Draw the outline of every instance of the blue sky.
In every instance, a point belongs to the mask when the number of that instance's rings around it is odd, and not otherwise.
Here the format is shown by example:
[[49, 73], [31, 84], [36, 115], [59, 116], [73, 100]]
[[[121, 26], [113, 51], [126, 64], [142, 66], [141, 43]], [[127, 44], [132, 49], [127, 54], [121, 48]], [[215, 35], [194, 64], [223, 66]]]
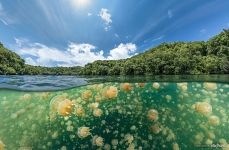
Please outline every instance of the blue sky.
[[163, 42], [182, 41], [206, 40], [220, 32], [225, 28], [229, 28], [229, 0], [140, 0], [29, 0], [0, 0], [0, 41], [7, 47], [13, 50], [24, 58], [27, 64], [49, 66], [69, 66], [84, 65], [95, 60], [106, 60], [127, 58], [142, 52]]

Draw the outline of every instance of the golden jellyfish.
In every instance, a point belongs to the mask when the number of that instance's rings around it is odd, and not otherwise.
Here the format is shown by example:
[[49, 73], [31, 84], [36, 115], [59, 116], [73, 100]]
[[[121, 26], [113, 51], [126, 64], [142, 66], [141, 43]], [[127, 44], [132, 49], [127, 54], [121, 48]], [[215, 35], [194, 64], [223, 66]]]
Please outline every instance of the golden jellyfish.
[[127, 92], [132, 90], [132, 85], [129, 83], [124, 83], [121, 85], [121, 89]]
[[102, 147], [104, 144], [104, 139], [102, 137], [95, 135], [97, 136], [94, 136], [92, 141], [93, 143], [93, 145], [95, 145], [99, 147]]
[[104, 112], [100, 109], [98, 108], [93, 111], [93, 115], [96, 117], [100, 117], [103, 113]]
[[178, 144], [177, 143], [173, 143], [172, 148], [173, 146], [173, 150], [179, 150], [180, 149]]
[[89, 104], [89, 108], [91, 108], [93, 110], [98, 108], [99, 104], [98, 102], [94, 102], [94, 103]]
[[70, 115], [71, 111], [72, 113], [73, 104], [71, 100], [66, 99], [64, 100], [63, 101], [59, 103], [58, 108], [58, 113], [63, 116], [67, 116]]
[[169, 101], [173, 98], [169, 95], [166, 95], [165, 97], [167, 101]]
[[148, 112], [148, 116], [147, 114], [149, 120], [153, 121], [157, 121], [158, 119], [158, 111], [154, 109], [150, 109]]
[[89, 90], [87, 90], [82, 93], [82, 98], [85, 100], [87, 100], [92, 97], [92, 92]]
[[106, 98], [113, 99], [111, 98], [116, 98], [118, 95], [118, 91], [117, 87], [111, 86], [105, 91], [105, 93], [104, 94]]
[[91, 135], [90, 130], [90, 128], [88, 127], [80, 127], [78, 130], [77, 135], [81, 138], [85, 138], [90, 135]]
[[204, 84], [203, 82], [203, 87], [207, 90], [216, 90], [217, 88], [217, 84], [215, 83], [205, 82]]
[[219, 117], [218, 117], [214, 115], [213, 115], [209, 117], [209, 124], [215, 126], [219, 125], [220, 124], [220, 120]]
[[183, 91], [187, 91], [188, 87], [188, 86], [187, 82], [183, 82], [181, 83], [177, 83], [178, 88]]
[[83, 107], [81, 106], [80, 106], [76, 108], [75, 113], [78, 117], [81, 117], [85, 115], [85, 111]]
[[155, 134], [156, 134], [160, 133], [161, 129], [159, 125], [160, 124], [155, 124], [150, 127], [150, 131], [154, 133]]
[[158, 82], [154, 82], [156, 83], [152, 83], [154, 84], [152, 85], [154, 89], [158, 89], [157, 90], [160, 88], [160, 84]]
[[144, 87], [145, 85], [145, 83], [138, 83], [139, 88], [140, 87]]
[[0, 150], [4, 150], [5, 145], [4, 144], [0, 139]]
[[195, 110], [199, 113], [204, 114], [202, 115], [207, 115], [211, 114], [212, 110], [212, 106], [207, 102], [197, 102], [195, 105]]

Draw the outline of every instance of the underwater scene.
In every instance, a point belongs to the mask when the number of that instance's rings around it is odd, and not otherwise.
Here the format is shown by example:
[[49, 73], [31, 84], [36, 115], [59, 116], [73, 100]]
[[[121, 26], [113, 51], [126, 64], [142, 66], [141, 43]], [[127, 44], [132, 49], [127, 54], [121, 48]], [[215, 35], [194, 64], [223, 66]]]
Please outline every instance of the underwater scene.
[[48, 149], [53, 150], [120, 150], [124, 149], [129, 150], [150, 150], [154, 149], [159, 150], [163, 149], [174, 150], [186, 149], [190, 150], [199, 149], [216, 149], [229, 150], [229, 83], [205, 82], [138, 82], [134, 83], [122, 82], [106, 82], [80, 86], [64, 90], [35, 92], [0, 89], [0, 150], [44, 150]]

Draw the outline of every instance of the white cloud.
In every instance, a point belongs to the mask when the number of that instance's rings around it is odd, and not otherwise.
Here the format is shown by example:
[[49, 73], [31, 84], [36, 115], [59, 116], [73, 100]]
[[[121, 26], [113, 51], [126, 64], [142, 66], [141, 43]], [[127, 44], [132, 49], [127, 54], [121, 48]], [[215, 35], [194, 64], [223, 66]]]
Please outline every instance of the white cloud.
[[16, 22], [16, 19], [12, 18], [12, 16], [9, 16], [5, 11], [2, 4], [0, 2], [0, 21], [5, 25], [7, 25], [12, 24]]
[[105, 56], [103, 50], [97, 50], [97, 48], [93, 45], [85, 43], [78, 44], [76, 43], [69, 43], [67, 48], [65, 49], [67, 50], [60, 50], [56, 48], [46, 46], [46, 45], [39, 43], [29, 43], [28, 40], [17, 38], [15, 38], [17, 50], [16, 52], [24, 58], [27, 64], [35, 65], [48, 66], [83, 66], [88, 63], [92, 62], [96, 60], [115, 60], [128, 58], [136, 54], [135, 53], [137, 48], [135, 44], [130, 43], [124, 44], [122, 43], [117, 47], [109, 51], [108, 56]]
[[135, 44], [129, 43], [125, 44], [121, 43], [118, 47], [111, 50], [110, 51], [110, 56], [108, 56], [108, 59], [111, 60], [115, 60], [128, 58], [132, 56], [136, 52], [137, 48]]
[[169, 18], [172, 18], [173, 16], [173, 12], [170, 10], [169, 9], [167, 13]]
[[152, 42], [160, 40], [164, 38], [164, 35], [162, 35], [159, 37], [151, 40]]
[[92, 16], [92, 13], [87, 13], [87, 16]]
[[205, 29], [201, 29], [200, 32], [202, 34], [204, 34], [208, 31]]
[[108, 31], [110, 29], [112, 21], [111, 16], [111, 15], [108, 10], [109, 9], [102, 8], [100, 11], [99, 15], [104, 22], [106, 26], [104, 29], [106, 30], [104, 31]]

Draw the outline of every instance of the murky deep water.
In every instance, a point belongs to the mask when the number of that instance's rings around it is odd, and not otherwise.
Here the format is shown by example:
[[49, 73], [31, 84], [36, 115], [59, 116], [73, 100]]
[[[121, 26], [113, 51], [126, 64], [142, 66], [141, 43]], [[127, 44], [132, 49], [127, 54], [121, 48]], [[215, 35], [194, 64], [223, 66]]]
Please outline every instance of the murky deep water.
[[213, 149], [217, 146], [220, 149], [229, 149], [229, 83], [199, 82], [156, 82], [134, 83], [106, 82], [106, 83], [87, 85], [66, 90], [47, 92], [30, 92], [0, 89], [0, 149], [13, 150], [21, 149], [25, 150], [30, 149], [36, 150], [45, 149], [55, 150], [102, 149], [125, 149], [132, 150], [171, 149], [175, 150], [182, 149]]

